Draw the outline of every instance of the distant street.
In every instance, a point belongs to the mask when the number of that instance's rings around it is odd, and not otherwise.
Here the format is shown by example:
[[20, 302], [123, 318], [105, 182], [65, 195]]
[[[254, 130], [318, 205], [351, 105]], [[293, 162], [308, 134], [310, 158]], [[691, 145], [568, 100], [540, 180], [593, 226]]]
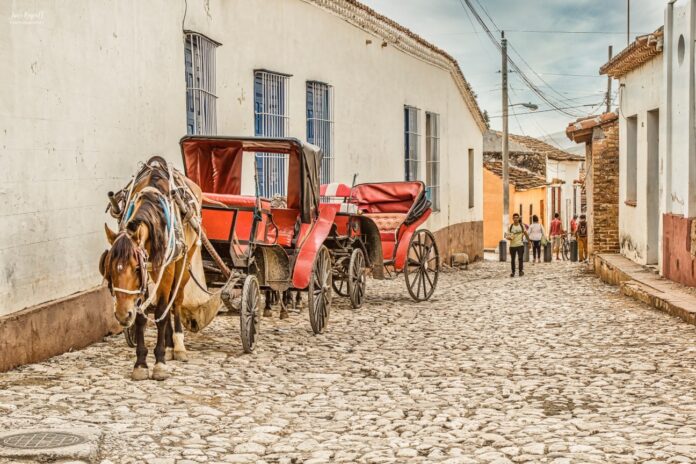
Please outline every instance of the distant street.
[[92, 425], [102, 431], [98, 463], [284, 462], [426, 462], [481, 463], [532, 462], [577, 463], [692, 462], [696, 454], [696, 328], [627, 298], [574, 263], [528, 264], [525, 277], [510, 279], [507, 265], [487, 261], [466, 271], [442, 273], [434, 301], [415, 304], [408, 298], [402, 278], [387, 282], [369, 281], [367, 305], [354, 312], [344, 299], [335, 298], [329, 328], [323, 336], [312, 336], [306, 311], [284, 320], [264, 318], [256, 354], [242, 355], [236, 316], [222, 315], [202, 334], [187, 334], [190, 363], [171, 362], [172, 378], [163, 382], [129, 380], [134, 354], [119, 335], [87, 348], [0, 375], [0, 429]]

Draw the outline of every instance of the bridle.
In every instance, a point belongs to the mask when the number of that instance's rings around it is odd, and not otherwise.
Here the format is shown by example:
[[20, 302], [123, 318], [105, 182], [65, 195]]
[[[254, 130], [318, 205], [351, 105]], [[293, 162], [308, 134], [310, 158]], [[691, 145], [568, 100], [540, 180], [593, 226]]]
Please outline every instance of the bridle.
[[[142, 299], [148, 299], [148, 292], [149, 274], [147, 269], [148, 261], [147, 251], [140, 246], [136, 246], [136, 258], [138, 262], [138, 268], [140, 276], [140, 288], [136, 290], [126, 289], [113, 286], [109, 278], [109, 283], [112, 296], [115, 297], [115, 293], [119, 293], [131, 295], [138, 295], [142, 296], [136, 302], [136, 309], [139, 310], [142, 304]], [[117, 240], [122, 238], [132, 240], [127, 231], [123, 230], [116, 239]]]

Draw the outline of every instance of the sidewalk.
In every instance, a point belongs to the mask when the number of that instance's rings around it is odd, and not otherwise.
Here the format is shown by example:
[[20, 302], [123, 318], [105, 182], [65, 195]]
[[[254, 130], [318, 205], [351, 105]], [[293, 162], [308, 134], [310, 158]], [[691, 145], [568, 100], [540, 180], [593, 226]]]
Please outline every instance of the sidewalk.
[[663, 278], [628, 259], [618, 254], [600, 254], [595, 256], [594, 266], [596, 274], [605, 282], [620, 286], [621, 292], [647, 304], [657, 309], [678, 317], [690, 324], [696, 325], [696, 289], [690, 289], [682, 285]]

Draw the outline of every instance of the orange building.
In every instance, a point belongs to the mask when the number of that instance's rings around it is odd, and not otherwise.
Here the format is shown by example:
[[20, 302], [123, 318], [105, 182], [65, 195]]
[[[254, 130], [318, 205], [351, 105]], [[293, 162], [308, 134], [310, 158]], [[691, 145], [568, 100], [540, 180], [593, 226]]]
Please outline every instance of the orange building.
[[[516, 212], [521, 216], [524, 223], [529, 224], [533, 215], [537, 215], [540, 221], [546, 228], [545, 215], [546, 181], [544, 177], [528, 170], [510, 165], [509, 170], [510, 190], [510, 223], [512, 214]], [[502, 221], [503, 199], [502, 161], [484, 161], [484, 173], [483, 177], [484, 191], [484, 228], [484, 249], [497, 249], [499, 241], [503, 238]]]

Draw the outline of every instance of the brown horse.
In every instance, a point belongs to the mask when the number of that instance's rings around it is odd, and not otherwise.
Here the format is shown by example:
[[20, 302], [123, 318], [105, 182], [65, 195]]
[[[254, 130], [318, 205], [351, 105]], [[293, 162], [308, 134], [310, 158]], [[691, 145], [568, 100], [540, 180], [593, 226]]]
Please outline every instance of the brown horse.
[[[184, 297], [184, 290], [189, 279], [190, 262], [198, 251], [199, 235], [189, 220], [193, 217], [200, 219], [201, 190], [177, 171], [169, 168], [161, 158], [152, 158], [131, 183], [126, 198], [119, 232], [114, 232], [105, 225], [107, 239], [112, 246], [101, 258], [100, 269], [108, 284], [114, 298], [114, 315], [123, 327], [128, 328], [135, 324], [136, 351], [137, 357], [132, 374], [133, 380], [146, 380], [149, 376], [146, 358], [148, 351], [144, 341], [144, 332], [148, 318], [145, 311], [153, 307], [157, 333], [157, 343], [154, 351], [156, 362], [152, 374], [154, 380], [165, 380], [169, 375], [165, 362], [166, 346], [173, 347], [173, 359], [187, 361], [181, 318], [181, 308]], [[190, 211], [179, 211], [182, 206]], [[173, 313], [173, 329], [170, 317]]]

